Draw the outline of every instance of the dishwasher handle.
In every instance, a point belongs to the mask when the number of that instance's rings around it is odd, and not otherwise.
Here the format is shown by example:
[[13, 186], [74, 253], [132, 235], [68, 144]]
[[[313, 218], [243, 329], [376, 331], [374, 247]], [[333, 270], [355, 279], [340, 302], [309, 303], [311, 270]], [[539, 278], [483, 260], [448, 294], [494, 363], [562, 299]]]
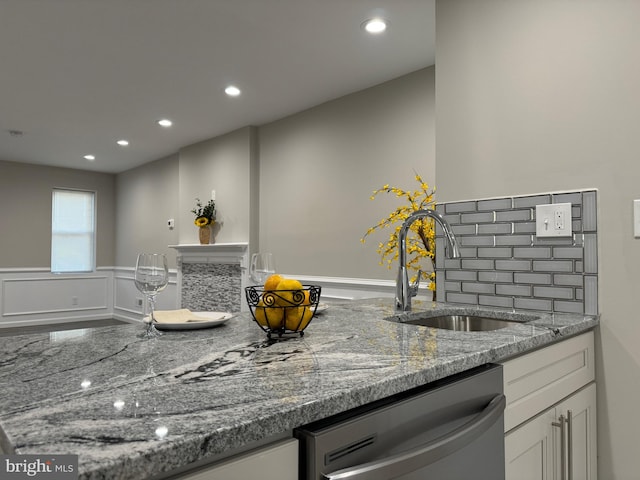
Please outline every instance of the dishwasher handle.
[[490, 428], [502, 415], [507, 401], [503, 394], [497, 394], [476, 417], [445, 435], [408, 451], [393, 455], [383, 459], [358, 465], [322, 475], [323, 480], [386, 480], [410, 473], [433, 463], [462, 448], [477, 438]]

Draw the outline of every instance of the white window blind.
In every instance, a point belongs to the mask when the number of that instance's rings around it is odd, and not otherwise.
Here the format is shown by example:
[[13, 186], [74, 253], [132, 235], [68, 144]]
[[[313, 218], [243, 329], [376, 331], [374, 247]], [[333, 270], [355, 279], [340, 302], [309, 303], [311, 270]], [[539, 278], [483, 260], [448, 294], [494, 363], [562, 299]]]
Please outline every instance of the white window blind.
[[51, 255], [51, 271], [55, 273], [76, 272], [84, 272], [93, 271], [95, 266], [95, 192], [54, 189], [52, 201], [52, 232]]

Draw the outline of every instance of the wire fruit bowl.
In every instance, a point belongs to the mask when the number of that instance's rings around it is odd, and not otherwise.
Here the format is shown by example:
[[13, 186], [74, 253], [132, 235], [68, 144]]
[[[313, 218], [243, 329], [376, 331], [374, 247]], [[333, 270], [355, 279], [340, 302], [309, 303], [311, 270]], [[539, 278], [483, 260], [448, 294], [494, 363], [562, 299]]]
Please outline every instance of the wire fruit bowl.
[[309, 324], [316, 312], [321, 294], [321, 287], [313, 285], [303, 285], [303, 289], [291, 290], [266, 290], [260, 286], [249, 286], [245, 288], [246, 297], [253, 319], [271, 339], [274, 334], [279, 337], [297, 334], [304, 336], [304, 330]]

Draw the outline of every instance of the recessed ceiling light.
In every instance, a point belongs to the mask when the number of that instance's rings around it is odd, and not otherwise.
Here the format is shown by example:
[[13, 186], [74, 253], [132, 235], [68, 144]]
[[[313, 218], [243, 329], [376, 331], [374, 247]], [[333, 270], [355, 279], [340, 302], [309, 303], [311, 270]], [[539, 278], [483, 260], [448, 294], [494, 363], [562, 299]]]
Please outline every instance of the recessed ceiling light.
[[225, 92], [227, 95], [235, 97], [240, 95], [241, 93], [240, 89], [238, 87], [231, 85], [230, 85], [225, 88]]
[[96, 156], [88, 154], [90, 155], [84, 155], [83, 159], [84, 157], [86, 160], [93, 161], [95, 160], [95, 157]]
[[381, 33], [385, 31], [387, 27], [387, 23], [384, 19], [380, 18], [374, 18], [366, 21], [362, 24], [362, 28], [363, 28], [369, 33], [373, 34], [377, 34]]
[[117, 144], [124, 147], [129, 145], [129, 141], [125, 140], [126, 139], [121, 139], [116, 142]]
[[172, 125], [172, 121], [168, 119], [162, 119], [157, 122], [160, 126], [165, 127], [171, 127]]

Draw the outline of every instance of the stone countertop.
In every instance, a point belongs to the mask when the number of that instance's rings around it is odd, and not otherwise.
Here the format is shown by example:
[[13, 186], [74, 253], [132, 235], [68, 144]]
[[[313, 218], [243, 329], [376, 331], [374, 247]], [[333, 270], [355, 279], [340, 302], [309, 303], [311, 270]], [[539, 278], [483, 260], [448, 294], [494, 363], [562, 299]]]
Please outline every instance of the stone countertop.
[[[393, 299], [378, 299], [334, 304], [311, 322], [303, 337], [272, 343], [246, 312], [218, 327], [198, 330], [169, 331], [155, 340], [137, 338], [144, 326], [129, 325], [0, 338], [0, 444], [5, 453], [36, 454], [78, 454], [80, 479], [139, 479], [159, 475], [265, 438], [280, 435], [302, 425], [486, 363], [499, 361], [598, 326], [598, 317], [580, 315], [525, 313], [532, 321], [489, 332], [458, 332], [414, 326], [382, 319], [393, 315]], [[463, 313], [477, 309], [414, 300], [414, 313]], [[509, 311], [488, 310], [509, 319]]]

